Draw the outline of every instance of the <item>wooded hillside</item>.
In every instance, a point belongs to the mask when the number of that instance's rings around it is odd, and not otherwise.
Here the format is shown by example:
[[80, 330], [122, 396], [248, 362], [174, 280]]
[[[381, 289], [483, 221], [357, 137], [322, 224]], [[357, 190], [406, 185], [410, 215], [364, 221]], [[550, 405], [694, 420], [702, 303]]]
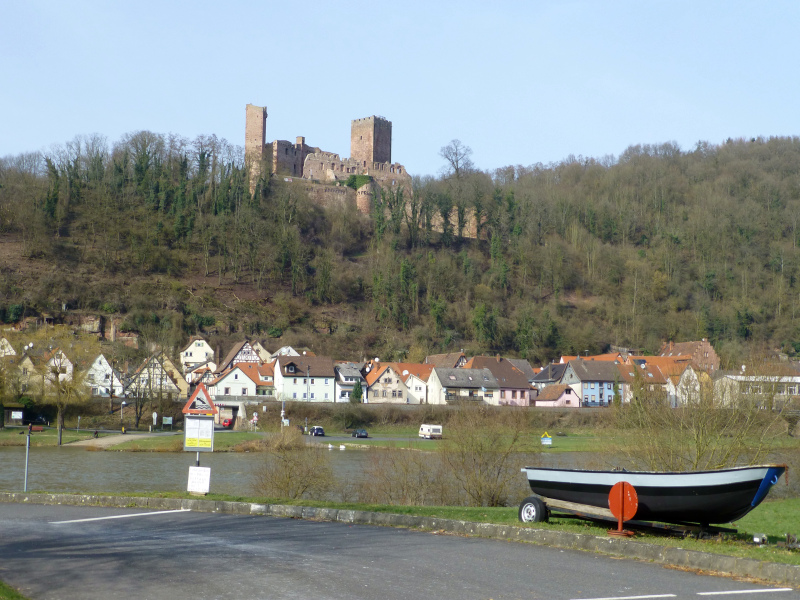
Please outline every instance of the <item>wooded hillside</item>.
[[[468, 353], [519, 355], [537, 363], [565, 354], [600, 353], [613, 343], [656, 352], [662, 341], [710, 338], [727, 367], [759, 353], [780, 348], [793, 356], [800, 348], [800, 137], [729, 141], [719, 146], [702, 143], [685, 152], [674, 144], [631, 146], [617, 158], [589, 159], [570, 157], [559, 164], [505, 167], [488, 174], [471, 168], [468, 147], [442, 148], [449, 171], [437, 178], [415, 179], [413, 189], [375, 199], [372, 216], [361, 215], [352, 204], [323, 209], [313, 205], [298, 188], [277, 180], [261, 181], [252, 197], [242, 150], [212, 136], [190, 141], [144, 131], [129, 135], [111, 147], [102, 137], [81, 137], [50, 151], [0, 159], [0, 321], [8, 323], [42, 311], [61, 316], [63, 310], [123, 317], [126, 327], [176, 348], [196, 331], [224, 342], [246, 336], [266, 340], [267, 346], [300, 345], [334, 357], [416, 361], [431, 353], [463, 348]], [[478, 222], [479, 240], [463, 238], [471, 222]], [[435, 231], [444, 216], [453, 226]]]

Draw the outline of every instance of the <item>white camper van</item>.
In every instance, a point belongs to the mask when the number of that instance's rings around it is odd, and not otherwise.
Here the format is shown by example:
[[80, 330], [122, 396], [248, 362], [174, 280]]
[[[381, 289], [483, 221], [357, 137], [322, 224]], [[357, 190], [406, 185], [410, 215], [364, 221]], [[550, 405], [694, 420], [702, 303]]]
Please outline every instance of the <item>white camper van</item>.
[[419, 431], [419, 437], [427, 439], [442, 439], [442, 425], [421, 424]]

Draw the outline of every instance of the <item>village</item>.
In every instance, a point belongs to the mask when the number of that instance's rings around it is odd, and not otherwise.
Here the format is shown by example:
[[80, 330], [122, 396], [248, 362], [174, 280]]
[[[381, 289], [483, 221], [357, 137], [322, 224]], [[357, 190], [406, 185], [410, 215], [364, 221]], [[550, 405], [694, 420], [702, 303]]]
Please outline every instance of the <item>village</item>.
[[[271, 352], [258, 340], [241, 340], [220, 358], [206, 339], [195, 335], [175, 358], [160, 350], [153, 353], [136, 368], [124, 373], [103, 352], [83, 364], [58, 347], [39, 349], [22, 338], [16, 347], [6, 338], [0, 338], [0, 354], [9, 395], [41, 400], [56, 380], [79, 382], [85, 397], [107, 403], [111, 411], [134, 400], [182, 405], [201, 383], [219, 410], [217, 422], [235, 429], [248, 427], [248, 406], [271, 401], [291, 402], [426, 405], [468, 404], [498, 406], [575, 409], [608, 407], [617, 403], [628, 404], [641, 392], [659, 393], [672, 408], [694, 403], [705, 397], [713, 397], [716, 406], [732, 405], [742, 394], [753, 398], [763, 408], [782, 409], [789, 406], [800, 388], [800, 371], [785, 361], [732, 371], [720, 370], [720, 359], [708, 340], [664, 344], [657, 355], [647, 356], [623, 349], [599, 355], [562, 356], [559, 361], [536, 367], [524, 359], [495, 356], [466, 356], [463, 351], [427, 356], [422, 363], [380, 361], [378, 357], [360, 363], [315, 355], [312, 351], [285, 346]], [[22, 414], [20, 403], [5, 401], [5, 423], [13, 425], [32, 418], [33, 414]]]

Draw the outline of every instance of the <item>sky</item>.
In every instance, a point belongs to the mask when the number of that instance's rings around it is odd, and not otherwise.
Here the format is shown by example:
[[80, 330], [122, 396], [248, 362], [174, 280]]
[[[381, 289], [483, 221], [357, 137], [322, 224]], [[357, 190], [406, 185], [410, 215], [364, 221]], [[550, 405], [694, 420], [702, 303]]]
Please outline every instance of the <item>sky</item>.
[[45, 152], [78, 136], [100, 134], [113, 146], [125, 134], [143, 130], [192, 137], [212, 134], [243, 146], [246, 103], [268, 107], [267, 140], [305, 137], [308, 144], [349, 157], [350, 121], [377, 114], [393, 123], [392, 158], [414, 175], [437, 175], [445, 165], [439, 150], [455, 138], [471, 148], [478, 169], [561, 161], [571, 155], [597, 158], [620, 155], [630, 145], [675, 142], [687, 152], [700, 140], [718, 144], [729, 138], [800, 135], [800, 78], [797, 73], [797, 27], [800, 22], [800, 1], [633, 0], [581, 1], [333, 1], [279, 2], [242, 0], [175, 2], [165, 0], [128, 2], [29, 0], [5, 3], [0, 15], [0, 157], [35, 151]]

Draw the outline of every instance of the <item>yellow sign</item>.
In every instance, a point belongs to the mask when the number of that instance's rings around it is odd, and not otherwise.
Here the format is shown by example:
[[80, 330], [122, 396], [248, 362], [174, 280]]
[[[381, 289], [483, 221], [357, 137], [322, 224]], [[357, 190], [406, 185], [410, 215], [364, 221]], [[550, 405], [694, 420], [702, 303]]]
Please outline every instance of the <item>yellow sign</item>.
[[551, 437], [548, 432], [546, 432], [540, 437], [544, 438], [548, 438]]

